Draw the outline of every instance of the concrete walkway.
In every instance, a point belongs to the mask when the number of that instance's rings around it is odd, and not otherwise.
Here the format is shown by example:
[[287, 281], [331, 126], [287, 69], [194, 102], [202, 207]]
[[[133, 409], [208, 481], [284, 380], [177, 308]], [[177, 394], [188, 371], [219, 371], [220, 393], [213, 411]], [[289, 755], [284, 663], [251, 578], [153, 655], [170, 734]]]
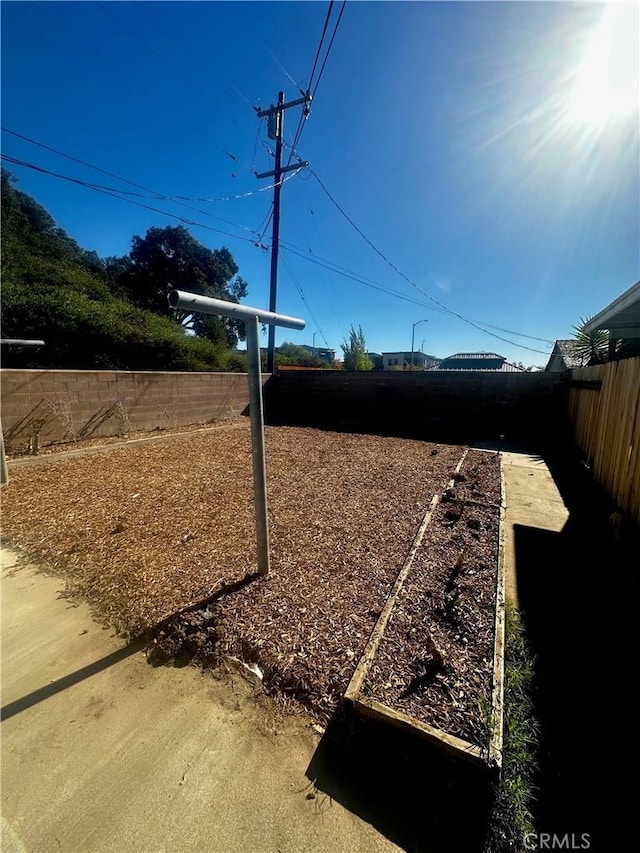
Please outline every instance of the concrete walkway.
[[504, 523], [505, 547], [505, 590], [506, 598], [518, 606], [519, 602], [516, 559], [516, 539], [515, 530], [517, 525], [555, 532], [560, 532], [566, 524], [569, 514], [555, 482], [542, 457], [525, 453], [503, 451], [502, 458], [506, 504]]
[[2, 851], [86, 853], [137, 851], [243, 851], [388, 851], [398, 849], [369, 825], [313, 788], [304, 775], [320, 739], [304, 720], [279, 717], [269, 700], [253, 698], [251, 685], [236, 673], [221, 682], [192, 669], [152, 668], [141, 649], [124, 648], [120, 639], [94, 622], [86, 605], [73, 605], [59, 595], [62, 583], [16, 562], [16, 556], [4, 551], [2, 575]]

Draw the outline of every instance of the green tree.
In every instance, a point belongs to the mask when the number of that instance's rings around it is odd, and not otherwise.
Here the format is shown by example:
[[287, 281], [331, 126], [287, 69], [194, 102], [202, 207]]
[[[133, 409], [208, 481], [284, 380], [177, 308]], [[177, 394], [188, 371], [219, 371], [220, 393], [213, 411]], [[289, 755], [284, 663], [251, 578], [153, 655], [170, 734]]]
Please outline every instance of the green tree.
[[119, 280], [133, 301], [138, 305], [159, 314], [173, 316], [184, 328], [216, 342], [222, 330], [229, 345], [235, 346], [239, 338], [244, 338], [244, 325], [235, 320], [208, 319], [184, 311], [172, 312], [167, 303], [168, 292], [172, 289], [186, 290], [200, 295], [237, 302], [247, 294], [247, 284], [241, 277], [237, 277], [238, 267], [228, 249], [212, 250], [200, 243], [182, 226], [168, 226], [163, 228], [151, 227], [144, 237], [135, 236], [132, 241], [129, 269], [124, 271]]
[[588, 366], [605, 362], [607, 358], [609, 338], [609, 333], [605, 330], [595, 330], [590, 332], [585, 329], [592, 318], [581, 319], [580, 323], [573, 327], [575, 332], [574, 347], [575, 354], [580, 357], [584, 366]]
[[310, 351], [301, 346], [291, 342], [286, 342], [277, 348], [275, 354], [276, 364], [306, 367], [326, 367], [326, 363], [321, 359], [310, 354]]
[[[2, 354], [4, 367], [208, 370], [242, 369], [242, 360], [229, 354], [224, 329], [215, 341], [188, 335], [170, 316], [161, 316], [132, 303], [120, 281], [133, 265], [129, 258], [101, 260], [94, 252], [84, 250], [61, 229], [45, 209], [34, 199], [16, 189], [11, 175], [2, 169], [1, 197], [2, 207], [2, 301], [1, 334], [3, 338], [24, 338], [43, 339], [46, 346], [36, 349], [5, 347]], [[244, 284], [232, 282], [233, 293], [241, 292]]]
[[53, 217], [33, 198], [15, 188], [16, 179], [3, 167], [1, 173], [2, 237], [2, 258], [3, 274], [24, 269], [32, 257], [46, 258], [61, 264], [70, 264], [94, 273], [99, 270], [101, 262], [95, 252], [86, 252], [61, 229], [57, 227]]
[[368, 371], [373, 369], [373, 363], [368, 355], [363, 331], [360, 325], [356, 331], [355, 326], [351, 325], [349, 333], [349, 339], [340, 345], [344, 353], [343, 364], [345, 370], [356, 371]]

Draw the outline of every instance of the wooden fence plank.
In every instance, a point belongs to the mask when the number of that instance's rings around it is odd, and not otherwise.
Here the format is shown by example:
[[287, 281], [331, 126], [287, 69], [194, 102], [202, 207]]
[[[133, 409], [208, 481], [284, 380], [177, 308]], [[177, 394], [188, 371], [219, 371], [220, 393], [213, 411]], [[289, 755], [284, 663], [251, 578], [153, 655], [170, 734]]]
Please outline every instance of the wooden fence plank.
[[[569, 392], [568, 412], [576, 443], [585, 454], [595, 479], [605, 488], [623, 511], [640, 525], [640, 357], [624, 360], [572, 371]], [[597, 383], [601, 384], [597, 391]]]

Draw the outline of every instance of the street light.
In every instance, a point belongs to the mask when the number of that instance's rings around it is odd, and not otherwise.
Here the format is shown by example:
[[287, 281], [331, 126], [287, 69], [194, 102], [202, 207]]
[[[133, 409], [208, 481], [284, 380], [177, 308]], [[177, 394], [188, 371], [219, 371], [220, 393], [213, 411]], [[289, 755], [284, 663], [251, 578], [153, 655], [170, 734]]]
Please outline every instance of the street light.
[[414, 350], [414, 341], [415, 327], [421, 323], [428, 322], [430, 321], [426, 319], [418, 321], [412, 325], [412, 337], [411, 352], [412, 356], [411, 363], [412, 369], [415, 365]]

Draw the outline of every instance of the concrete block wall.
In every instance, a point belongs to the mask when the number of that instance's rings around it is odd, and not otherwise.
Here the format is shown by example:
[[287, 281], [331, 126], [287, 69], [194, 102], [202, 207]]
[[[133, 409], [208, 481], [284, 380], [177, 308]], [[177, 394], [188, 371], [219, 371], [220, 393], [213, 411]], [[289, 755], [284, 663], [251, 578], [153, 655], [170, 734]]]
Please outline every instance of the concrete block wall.
[[330, 429], [380, 432], [411, 437], [467, 441], [482, 439], [498, 439], [502, 435], [508, 440], [534, 439], [555, 441], [566, 428], [566, 405], [567, 381], [562, 375], [547, 373], [512, 373], [428, 371], [402, 372], [287, 371], [276, 373], [265, 387], [265, 408], [267, 421], [274, 424], [304, 425]]
[[[290, 370], [264, 377], [266, 423], [299, 425], [330, 429], [375, 432], [452, 441], [490, 439], [556, 441], [566, 428], [567, 379], [560, 374], [544, 373], [433, 372], [385, 372], [301, 371]], [[36, 370], [3, 370], [1, 374], [2, 424], [8, 451], [24, 449], [37, 431], [41, 445], [72, 438], [72, 429], [78, 438], [118, 435], [137, 430], [171, 429], [194, 423], [211, 423], [246, 411], [249, 400], [246, 374], [209, 373]]]
[[8, 451], [24, 448], [36, 431], [41, 445], [72, 438], [73, 432], [79, 438], [119, 435], [138, 430], [170, 429], [193, 423], [209, 423], [242, 413], [247, 408], [249, 400], [246, 374], [228, 373], [135, 372], [121, 371], [26, 370], [6, 369], [1, 372], [2, 427]]

